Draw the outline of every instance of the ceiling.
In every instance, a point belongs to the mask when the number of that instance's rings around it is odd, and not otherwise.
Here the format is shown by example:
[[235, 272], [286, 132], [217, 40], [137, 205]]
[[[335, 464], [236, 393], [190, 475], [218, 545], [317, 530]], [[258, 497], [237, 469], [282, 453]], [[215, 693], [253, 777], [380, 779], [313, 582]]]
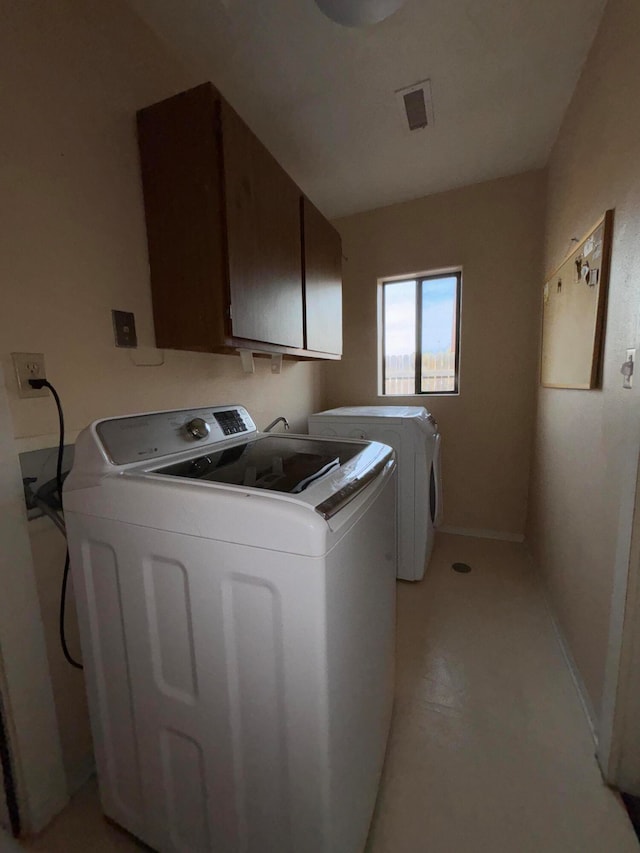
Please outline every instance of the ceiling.
[[[326, 215], [335, 217], [544, 166], [601, 17], [605, 0], [411, 0], [384, 22], [362, 29], [346, 28], [327, 19], [312, 0], [129, 0], [132, 6], [185, 63], [213, 82], [312, 200]], [[431, 80], [435, 118], [433, 127], [411, 133], [405, 130], [395, 90], [427, 78]]]

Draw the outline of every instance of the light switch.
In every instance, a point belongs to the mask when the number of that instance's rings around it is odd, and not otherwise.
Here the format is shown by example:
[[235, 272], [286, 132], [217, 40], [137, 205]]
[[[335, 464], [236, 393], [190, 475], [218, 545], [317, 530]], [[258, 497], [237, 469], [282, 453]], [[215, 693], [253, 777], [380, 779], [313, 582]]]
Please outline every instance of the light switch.
[[626, 360], [621, 367], [620, 371], [623, 376], [623, 383], [622, 387], [625, 389], [631, 389], [633, 385], [633, 376], [636, 358], [636, 348], [629, 348], [626, 352]]

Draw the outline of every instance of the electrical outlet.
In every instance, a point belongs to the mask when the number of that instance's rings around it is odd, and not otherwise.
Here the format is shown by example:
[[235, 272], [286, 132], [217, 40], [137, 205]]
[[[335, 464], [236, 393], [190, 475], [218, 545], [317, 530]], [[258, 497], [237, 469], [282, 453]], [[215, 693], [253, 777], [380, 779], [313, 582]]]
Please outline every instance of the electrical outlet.
[[49, 393], [47, 388], [37, 389], [32, 388], [29, 384], [30, 379], [46, 379], [44, 354], [40, 353], [11, 353], [17, 380], [19, 397], [24, 398], [48, 396]]

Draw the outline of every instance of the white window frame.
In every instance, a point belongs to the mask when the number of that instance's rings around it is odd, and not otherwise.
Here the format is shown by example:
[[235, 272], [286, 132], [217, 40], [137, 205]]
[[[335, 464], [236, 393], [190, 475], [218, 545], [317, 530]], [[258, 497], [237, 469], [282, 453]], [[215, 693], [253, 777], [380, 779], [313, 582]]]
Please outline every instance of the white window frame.
[[[460, 374], [461, 354], [462, 345], [461, 336], [463, 267], [446, 268], [399, 275], [382, 276], [377, 279], [377, 377], [378, 397], [386, 399], [415, 397], [420, 398], [438, 396], [459, 396], [461, 380]], [[410, 394], [391, 394], [385, 393], [384, 361], [384, 286], [391, 283], [415, 280], [415, 282], [453, 276], [457, 278], [456, 352], [455, 357], [455, 388], [451, 391], [415, 391]], [[416, 338], [420, 324], [416, 323]], [[420, 380], [416, 369], [416, 383]]]

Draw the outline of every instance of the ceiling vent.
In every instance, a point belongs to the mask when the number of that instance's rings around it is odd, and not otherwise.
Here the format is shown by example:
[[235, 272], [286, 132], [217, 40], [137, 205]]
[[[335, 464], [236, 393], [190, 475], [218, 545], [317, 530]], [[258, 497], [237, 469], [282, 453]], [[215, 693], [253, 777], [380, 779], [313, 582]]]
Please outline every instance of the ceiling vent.
[[432, 97], [430, 80], [424, 80], [407, 87], [400, 89], [395, 93], [402, 111], [403, 126], [409, 131], [421, 130], [433, 125], [434, 121]]

